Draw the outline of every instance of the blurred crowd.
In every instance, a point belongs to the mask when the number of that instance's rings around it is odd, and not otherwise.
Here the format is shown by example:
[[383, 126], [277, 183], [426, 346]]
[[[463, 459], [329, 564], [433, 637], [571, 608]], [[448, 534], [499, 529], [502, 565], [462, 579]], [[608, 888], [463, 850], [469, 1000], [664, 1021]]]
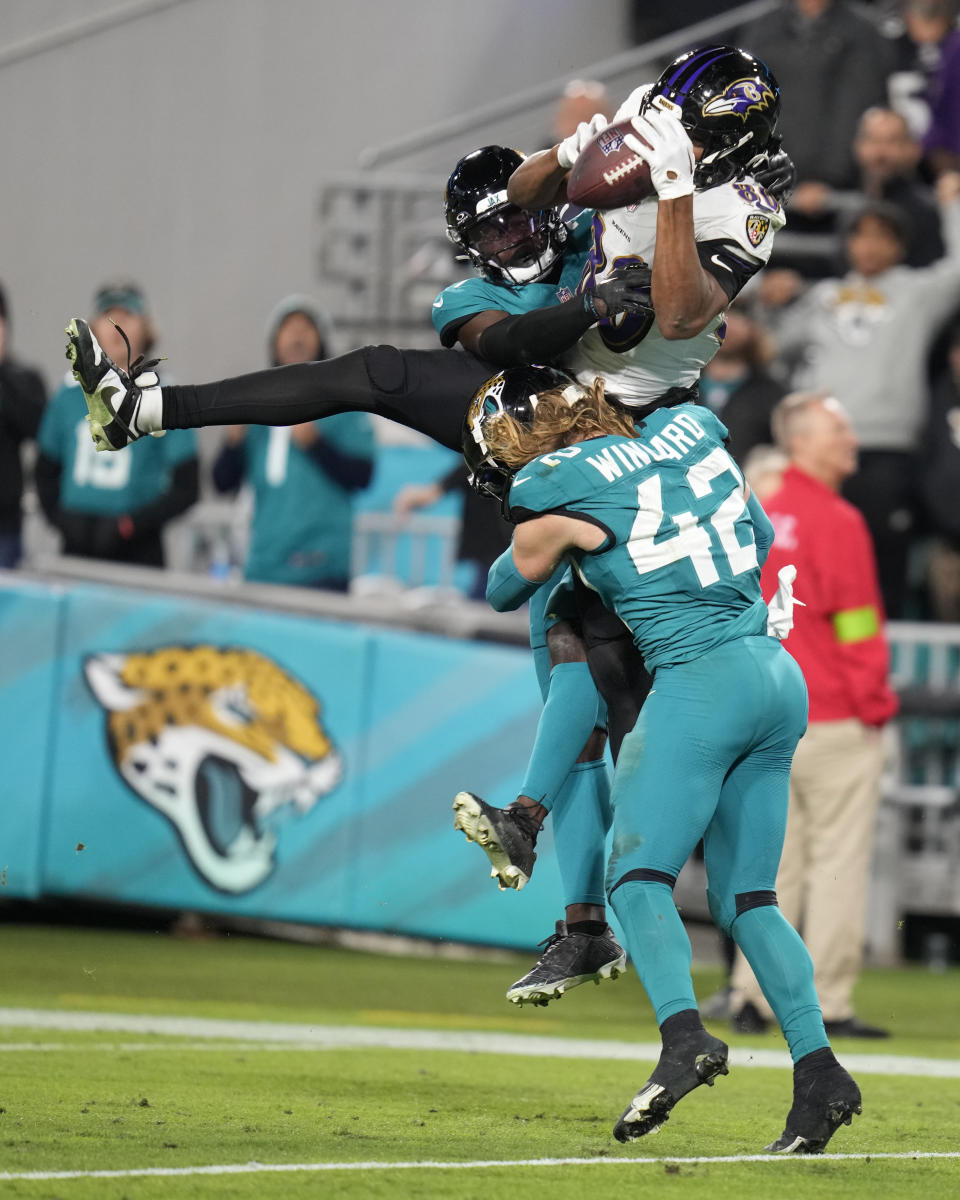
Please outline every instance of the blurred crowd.
[[[768, 62], [783, 88], [783, 143], [797, 165], [797, 180], [771, 262], [729, 309], [723, 346], [702, 375], [701, 398], [730, 428], [733, 450], [760, 494], [774, 490], [787, 461], [771, 430], [770, 415], [783, 396], [799, 388], [835, 394], [848, 412], [859, 447], [858, 468], [844, 481], [843, 494], [862, 512], [874, 542], [884, 605], [890, 619], [960, 620], [960, 341], [960, 0], [891, 0], [863, 6], [847, 0], [785, 0], [732, 38]], [[291, 428], [232, 427], [224, 431], [213, 461], [202, 464], [190, 430], [141, 440], [122, 455], [96, 455], [83, 425], [83, 406], [70, 376], [47, 398], [41, 373], [16, 361], [10, 307], [0, 289], [0, 567], [14, 567], [22, 558], [22, 498], [31, 487], [64, 553], [162, 567], [165, 528], [204, 495], [245, 493], [252, 514], [241, 573], [250, 580], [344, 590], [351, 584], [351, 522], [356, 498], [373, 480], [378, 449], [373, 423], [358, 413]], [[480, 596], [486, 568], [508, 537], [495, 508], [466, 493], [462, 469], [453, 466], [445, 478], [409, 478], [388, 502], [398, 526], [450, 495], [463, 497], [465, 517], [458, 554], [475, 572], [463, 590]], [[146, 293], [140, 283], [120, 280], [96, 287], [89, 314], [101, 344], [122, 363], [150, 354], [156, 338]], [[307, 295], [281, 300], [267, 320], [265, 366], [301, 363], [331, 355], [331, 321]], [[613, 113], [618, 102], [598, 82], [573, 81], [559, 98], [547, 136], [551, 144], [597, 112]], [[674, 18], [693, 22], [716, 12], [716, 6], [690, 3]]]

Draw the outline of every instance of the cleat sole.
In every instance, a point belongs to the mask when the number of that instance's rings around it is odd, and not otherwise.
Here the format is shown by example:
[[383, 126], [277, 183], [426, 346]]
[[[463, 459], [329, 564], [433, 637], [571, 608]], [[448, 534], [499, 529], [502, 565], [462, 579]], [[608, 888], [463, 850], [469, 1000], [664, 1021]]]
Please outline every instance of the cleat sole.
[[509, 861], [489, 825], [485, 823], [482, 810], [473, 796], [468, 793], [457, 793], [452, 806], [455, 814], [454, 829], [463, 832], [467, 840], [480, 846], [491, 861], [491, 877], [497, 881], [499, 890], [522, 890], [531, 877]]
[[512, 989], [506, 993], [506, 998], [512, 1003], [521, 1007], [526, 1004], [545, 1006], [552, 1000], [561, 998], [565, 992], [585, 983], [592, 982], [598, 987], [602, 981], [617, 979], [626, 972], [626, 954], [602, 967], [597, 972], [578, 976], [573, 976], [549, 986], [540, 986], [532, 985], [528, 988], [520, 989]]

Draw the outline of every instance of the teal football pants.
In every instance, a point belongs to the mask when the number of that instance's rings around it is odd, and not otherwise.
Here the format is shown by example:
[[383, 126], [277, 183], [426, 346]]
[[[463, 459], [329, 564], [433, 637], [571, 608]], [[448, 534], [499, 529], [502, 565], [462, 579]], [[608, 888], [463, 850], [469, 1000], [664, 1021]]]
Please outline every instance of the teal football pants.
[[808, 719], [806, 689], [799, 667], [775, 639], [755, 635], [730, 642], [689, 663], [659, 668], [635, 729], [624, 741], [613, 784], [614, 841], [607, 873], [607, 892], [624, 930], [631, 956], [661, 1024], [669, 1015], [697, 1007], [690, 974], [690, 944], [672, 899], [672, 889], [683, 863], [703, 838], [710, 910], [718, 926], [740, 944], [786, 1036], [795, 1059], [827, 1043], [814, 987], [812, 964], [804, 944], [776, 907], [775, 882], [785, 831], [792, 755]]

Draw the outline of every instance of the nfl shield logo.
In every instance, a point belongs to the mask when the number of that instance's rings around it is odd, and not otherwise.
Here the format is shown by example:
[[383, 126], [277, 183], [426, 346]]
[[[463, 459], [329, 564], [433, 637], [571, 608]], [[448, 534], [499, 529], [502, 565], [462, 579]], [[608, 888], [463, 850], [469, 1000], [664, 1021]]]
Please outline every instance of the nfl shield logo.
[[757, 214], [752, 214], [746, 218], [746, 233], [751, 245], [755, 247], [759, 245], [766, 235], [770, 226], [770, 221], [768, 217]]
[[623, 142], [623, 136], [618, 132], [611, 129], [608, 129], [601, 132], [597, 138], [597, 143], [605, 157], [619, 150]]

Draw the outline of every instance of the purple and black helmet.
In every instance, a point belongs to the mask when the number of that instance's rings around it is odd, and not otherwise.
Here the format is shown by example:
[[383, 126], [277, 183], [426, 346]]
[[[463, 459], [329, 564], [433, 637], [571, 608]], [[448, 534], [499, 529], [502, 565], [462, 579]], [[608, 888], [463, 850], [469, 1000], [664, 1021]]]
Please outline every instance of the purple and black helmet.
[[693, 178], [698, 188], [710, 188], [729, 181], [745, 173], [753, 160], [771, 148], [780, 112], [780, 89], [775, 77], [765, 63], [745, 50], [730, 45], [713, 45], [689, 51], [675, 59], [661, 74], [643, 101], [642, 112], [652, 105], [667, 108], [672, 105], [680, 108], [680, 120], [692, 140], [705, 148]]

